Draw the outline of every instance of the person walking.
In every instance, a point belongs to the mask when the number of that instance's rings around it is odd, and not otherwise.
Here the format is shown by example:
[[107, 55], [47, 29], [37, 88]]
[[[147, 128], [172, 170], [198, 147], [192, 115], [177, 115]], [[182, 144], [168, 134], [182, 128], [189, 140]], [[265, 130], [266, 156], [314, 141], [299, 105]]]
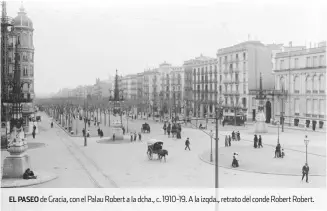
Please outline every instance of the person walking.
[[240, 132], [238, 130], [237, 135], [237, 140], [240, 141]]
[[122, 127], [123, 135], [125, 135], [125, 129], [126, 128]]
[[258, 143], [258, 148], [263, 147], [262, 143], [262, 139], [260, 134], [259, 136]]
[[165, 136], [166, 134], [167, 127], [165, 122], [163, 126], [164, 134]]
[[231, 136], [229, 135], [228, 139], [229, 143], [229, 147], [231, 147]]
[[87, 137], [90, 137], [90, 131], [88, 129], [87, 133]]
[[233, 130], [232, 135], [232, 140], [235, 141], [235, 132]]
[[141, 132], [138, 133], [139, 139], [140, 142], [141, 140]]
[[185, 142], [185, 150], [188, 148], [190, 152], [190, 146], [189, 148], [190, 142], [188, 137]]
[[32, 133], [33, 139], [35, 139], [35, 136], [36, 134], [34, 129]]
[[167, 127], [168, 138], [169, 137], [170, 137], [171, 128], [171, 124], [169, 123]]
[[254, 135], [254, 148], [257, 148], [257, 144], [258, 140], [257, 135]]
[[225, 137], [225, 147], [228, 147], [229, 146], [228, 142], [229, 144], [227, 134]]
[[309, 167], [307, 163], [306, 162], [302, 169], [302, 182], [304, 178], [304, 176], [306, 176], [306, 181], [308, 184], [308, 179]]
[[85, 136], [85, 129], [83, 127], [82, 132], [84, 138]]
[[133, 133], [131, 131], [130, 135], [131, 139], [130, 139], [132, 143], [133, 141]]
[[115, 133], [113, 133], [113, 141], [115, 141]]
[[137, 135], [136, 130], [134, 133], [134, 141], [136, 141]]
[[51, 122], [51, 128], [53, 128], [53, 122]]

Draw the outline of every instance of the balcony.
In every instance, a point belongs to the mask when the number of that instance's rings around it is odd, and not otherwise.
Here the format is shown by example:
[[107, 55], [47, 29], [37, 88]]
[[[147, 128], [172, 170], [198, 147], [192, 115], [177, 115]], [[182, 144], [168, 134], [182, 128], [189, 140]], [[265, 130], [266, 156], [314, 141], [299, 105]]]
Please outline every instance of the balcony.
[[296, 94], [299, 94], [301, 92], [298, 90], [294, 90], [295, 95]]
[[224, 79], [223, 82], [224, 84], [231, 83], [231, 79]]
[[312, 114], [313, 119], [314, 118], [317, 118], [318, 115], [316, 114]]
[[240, 69], [239, 68], [235, 68], [234, 67], [233, 72], [238, 73], [240, 72]]
[[225, 69], [223, 72], [224, 74], [228, 74], [230, 71]]
[[297, 116], [300, 116], [300, 113], [296, 113], [293, 115]]
[[308, 94], [311, 94], [311, 90], [306, 90], [307, 95]]
[[319, 93], [324, 94], [325, 92], [325, 90], [319, 90]]
[[313, 94], [317, 94], [318, 92], [318, 90], [313, 90]]
[[309, 113], [305, 114], [306, 117], [311, 117], [311, 114], [307, 114]]
[[320, 118], [322, 119], [326, 117], [323, 115], [319, 115], [319, 119]]

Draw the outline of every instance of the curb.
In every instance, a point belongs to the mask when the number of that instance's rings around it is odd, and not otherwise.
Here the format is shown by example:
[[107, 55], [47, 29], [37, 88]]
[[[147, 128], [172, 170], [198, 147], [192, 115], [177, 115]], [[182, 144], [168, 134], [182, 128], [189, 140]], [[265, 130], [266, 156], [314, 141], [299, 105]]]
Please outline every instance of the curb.
[[2, 179], [1, 184], [1, 188], [15, 188], [24, 187], [42, 184], [53, 180], [59, 177], [58, 176], [57, 174], [51, 173], [47, 175], [40, 178], [40, 175], [47, 174], [47, 173], [42, 171], [38, 172], [39, 171], [34, 171], [35, 173], [38, 177], [37, 179], [23, 180], [25, 179]]
[[[238, 171], [253, 173], [269, 175], [287, 176], [302, 176], [302, 174], [288, 174], [278, 173], [266, 172], [262, 172], [249, 170], [238, 168], [234, 168], [225, 166], [217, 165], [222, 168], [227, 169]], [[215, 163], [210, 162], [203, 158], [201, 154], [197, 156], [199, 157], [199, 159], [204, 162], [211, 165], [215, 165]], [[311, 174], [308, 176], [322, 177], [326, 177], [326, 175], [316, 174]]]

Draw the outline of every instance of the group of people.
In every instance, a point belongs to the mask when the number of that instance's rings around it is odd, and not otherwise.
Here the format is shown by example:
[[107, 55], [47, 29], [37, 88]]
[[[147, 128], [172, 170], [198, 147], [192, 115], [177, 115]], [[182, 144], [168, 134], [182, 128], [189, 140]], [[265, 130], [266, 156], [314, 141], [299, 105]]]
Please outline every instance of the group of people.
[[83, 137], [87, 136], [85, 137], [90, 137], [90, 132], [88, 129], [86, 134], [85, 128], [82, 129]]
[[171, 125], [170, 121], [167, 126], [166, 121], [163, 126], [164, 134], [166, 135], [168, 132], [168, 137], [170, 137], [170, 133], [171, 133], [173, 138], [176, 136], [177, 139], [181, 139], [181, 130], [182, 132], [181, 124], [179, 123], [174, 123]]
[[[137, 138], [137, 134], [135, 130], [134, 134], [132, 131], [130, 134], [130, 138], [131, 142], [136, 141]], [[139, 140], [140, 142], [142, 137], [141, 132], [138, 133], [138, 134]]]
[[263, 147], [262, 143], [262, 139], [260, 134], [258, 139], [258, 137], [255, 133], [254, 138], [254, 148], [258, 148]]
[[98, 137], [99, 135], [101, 139], [103, 136], [103, 132], [101, 128], [100, 130], [100, 126], [97, 131], [98, 133]]
[[285, 156], [284, 149], [282, 149], [280, 143], [278, 143], [275, 150], [275, 158], [283, 158]]
[[230, 134], [232, 135], [225, 136], [225, 147], [229, 147], [231, 146], [231, 142], [232, 140], [235, 141], [240, 141], [241, 137], [240, 139], [240, 133], [239, 131], [235, 132], [234, 131]]

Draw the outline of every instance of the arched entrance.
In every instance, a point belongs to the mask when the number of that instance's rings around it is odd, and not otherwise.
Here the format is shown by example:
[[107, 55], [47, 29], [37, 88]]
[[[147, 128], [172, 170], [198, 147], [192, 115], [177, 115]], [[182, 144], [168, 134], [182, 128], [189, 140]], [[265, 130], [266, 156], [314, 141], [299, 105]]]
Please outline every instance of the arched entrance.
[[266, 110], [265, 108], [266, 112], [266, 123], [270, 123], [271, 115], [271, 103], [272, 102], [268, 101], [266, 103]]

